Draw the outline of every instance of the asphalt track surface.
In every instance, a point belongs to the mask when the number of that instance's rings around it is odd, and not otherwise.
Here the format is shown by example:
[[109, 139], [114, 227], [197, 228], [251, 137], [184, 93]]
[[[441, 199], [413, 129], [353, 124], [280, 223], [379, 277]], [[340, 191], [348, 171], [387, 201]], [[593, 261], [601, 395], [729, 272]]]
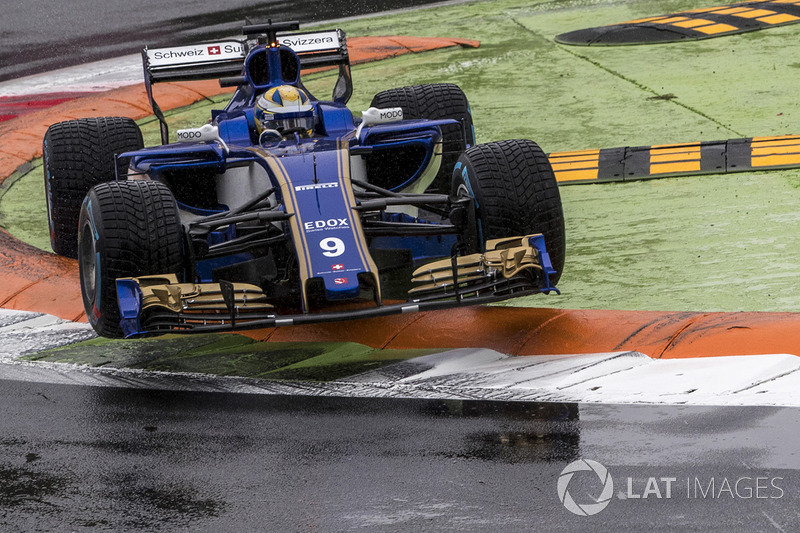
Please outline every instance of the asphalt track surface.
[[[0, 381], [0, 403], [5, 411], [0, 422], [0, 528], [4, 531], [438, 531], [797, 531], [800, 483], [793, 429], [800, 422], [798, 409], [698, 407], [614, 406], [547, 403], [331, 398], [95, 387]], [[576, 516], [560, 503], [558, 483], [566, 466], [581, 458], [599, 462], [612, 478], [607, 506], [592, 516]], [[592, 505], [607, 485], [590, 471], [579, 471], [566, 483], [566, 491], [577, 505]]]
[[0, 19], [0, 81], [137, 52], [145, 46], [155, 46], [187, 44], [239, 34], [246, 17], [257, 23], [272, 18], [276, 20], [298, 20], [305, 23], [336, 19], [434, 3], [430, 0], [327, 0], [323, 1], [295, 0], [240, 0], [180, 2], [166, 2], [155, 0], [139, 0], [132, 2], [120, 0], [80, 0], [68, 2], [53, 2], [41, 0], [31, 0], [23, 2], [4, 2]]

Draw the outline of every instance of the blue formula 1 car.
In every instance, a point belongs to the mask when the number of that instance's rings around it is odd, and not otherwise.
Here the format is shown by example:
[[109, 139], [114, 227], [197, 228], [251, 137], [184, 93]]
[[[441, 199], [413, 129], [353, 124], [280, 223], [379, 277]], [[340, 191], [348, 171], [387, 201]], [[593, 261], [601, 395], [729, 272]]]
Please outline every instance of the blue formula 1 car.
[[[161, 128], [162, 145], [144, 148], [139, 128], [131, 119], [112, 117], [73, 120], [52, 125], [44, 137], [44, 166], [51, 241], [56, 253], [77, 258], [87, 318], [100, 335], [111, 337], [233, 330], [352, 319], [491, 302], [556, 289], [565, 255], [564, 221], [558, 188], [548, 158], [534, 142], [522, 139], [476, 145], [467, 97], [455, 84], [435, 84], [396, 88], [379, 93], [359, 119], [345, 106], [353, 91], [345, 34], [340, 30], [299, 33], [296, 21], [244, 26], [245, 39], [143, 51], [146, 91]], [[235, 89], [231, 101], [202, 127], [177, 130], [177, 142], [169, 143], [169, 128], [151, 90], [157, 82], [216, 78]], [[339, 67], [331, 101], [316, 100], [300, 80], [301, 69]]]

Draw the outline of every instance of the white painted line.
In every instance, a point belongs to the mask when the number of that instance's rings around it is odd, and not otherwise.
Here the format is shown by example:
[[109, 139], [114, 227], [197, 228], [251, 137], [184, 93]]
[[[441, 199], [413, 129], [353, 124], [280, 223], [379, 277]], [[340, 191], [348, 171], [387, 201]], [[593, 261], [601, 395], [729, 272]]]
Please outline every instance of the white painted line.
[[7, 96], [29, 96], [39, 94], [63, 92], [99, 92], [144, 82], [141, 55], [135, 54], [118, 58], [100, 61], [75, 67], [70, 67], [46, 73], [0, 82], [0, 97]]
[[41, 313], [34, 313], [23, 311], [8, 310], [6, 309], [0, 308], [0, 329], [10, 326], [17, 323], [27, 321], [33, 318], [41, 315]]
[[386, 376], [388, 368], [359, 376], [356, 381], [361, 384], [381, 385], [388, 389], [421, 389], [450, 394], [469, 391], [470, 395], [479, 394], [497, 399], [535, 399], [564, 402], [591, 402], [625, 404], [639, 403], [705, 405], [755, 405], [800, 406], [800, 357], [789, 354], [753, 355], [657, 360], [637, 352], [523, 357], [508, 356], [489, 350], [454, 350], [405, 362], [421, 369], [416, 373], [395, 379]]
[[78, 342], [92, 338], [96, 336], [90, 325], [86, 323], [77, 323], [40, 313], [33, 313], [9, 310], [0, 308], [0, 361], [10, 361], [29, 354]]
[[21, 361], [20, 356], [85, 340], [96, 336], [88, 324], [74, 323], [43, 314], [0, 309], [0, 379], [80, 385], [210, 391], [258, 394], [288, 394], [333, 396], [542, 401], [573, 403], [773, 406], [800, 406], [800, 357], [788, 354], [756, 355], [656, 360], [637, 352], [539, 356], [511, 356], [487, 349], [458, 349], [413, 359], [333, 382], [275, 382], [245, 378], [220, 377], [202, 374], [153, 372], [130, 369], [95, 368], [83, 365]]

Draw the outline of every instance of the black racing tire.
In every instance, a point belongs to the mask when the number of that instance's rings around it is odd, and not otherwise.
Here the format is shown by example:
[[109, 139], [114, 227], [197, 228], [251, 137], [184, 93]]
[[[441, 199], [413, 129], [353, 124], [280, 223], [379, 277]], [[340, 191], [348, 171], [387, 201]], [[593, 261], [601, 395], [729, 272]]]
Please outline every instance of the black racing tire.
[[43, 140], [44, 178], [51, 245], [56, 254], [77, 259], [77, 238], [78, 218], [82, 202], [88, 191], [96, 184], [115, 179], [118, 174], [121, 178], [127, 174], [128, 160], [115, 160], [115, 154], [142, 149], [143, 139], [139, 127], [132, 119], [123, 117], [100, 117], [79, 119], [56, 123], [49, 127]]
[[[433, 120], [454, 119], [464, 124], [458, 124], [442, 126], [442, 159], [440, 168], [428, 192], [448, 193], [453, 168], [460, 154], [467, 148], [475, 145], [474, 127], [470, 108], [467, 97], [458, 85], [446, 83], [437, 83], [396, 88], [380, 92], [374, 96], [371, 103], [372, 107], [381, 108], [402, 107], [404, 119], [428, 119]], [[380, 169], [385, 173], [391, 169]]]
[[173, 273], [181, 279], [184, 271], [183, 234], [177, 204], [168, 187], [162, 183], [148, 180], [133, 180], [103, 183], [91, 188], [82, 204], [79, 217], [78, 254], [81, 289], [87, 319], [100, 336], [116, 338], [123, 336], [116, 287], [116, 278]]
[[555, 286], [559, 280], [564, 267], [566, 247], [564, 218], [560, 194], [554, 173], [546, 155], [535, 142], [528, 140], [508, 140], [478, 145], [467, 150], [462, 154], [455, 166], [452, 178], [452, 195], [457, 196], [467, 194], [475, 199], [475, 235], [465, 240], [473, 246], [471, 253], [482, 251], [486, 240], [511, 236], [543, 233], [552, 265], [557, 272], [551, 276], [551, 283]]

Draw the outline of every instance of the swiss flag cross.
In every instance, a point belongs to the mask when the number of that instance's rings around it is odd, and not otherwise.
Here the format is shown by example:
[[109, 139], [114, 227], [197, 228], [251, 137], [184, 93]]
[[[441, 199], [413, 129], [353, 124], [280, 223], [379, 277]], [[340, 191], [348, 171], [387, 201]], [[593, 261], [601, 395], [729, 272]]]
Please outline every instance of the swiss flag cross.
[[208, 46], [208, 51], [209, 55], [217, 55], [221, 54], [221, 51], [219, 46], [210, 46], [209, 48]]
[[344, 265], [340, 264], [335, 264], [330, 268], [335, 271], [344, 269]]
[[347, 278], [335, 278], [334, 281], [335, 284], [347, 284], [348, 280]]

